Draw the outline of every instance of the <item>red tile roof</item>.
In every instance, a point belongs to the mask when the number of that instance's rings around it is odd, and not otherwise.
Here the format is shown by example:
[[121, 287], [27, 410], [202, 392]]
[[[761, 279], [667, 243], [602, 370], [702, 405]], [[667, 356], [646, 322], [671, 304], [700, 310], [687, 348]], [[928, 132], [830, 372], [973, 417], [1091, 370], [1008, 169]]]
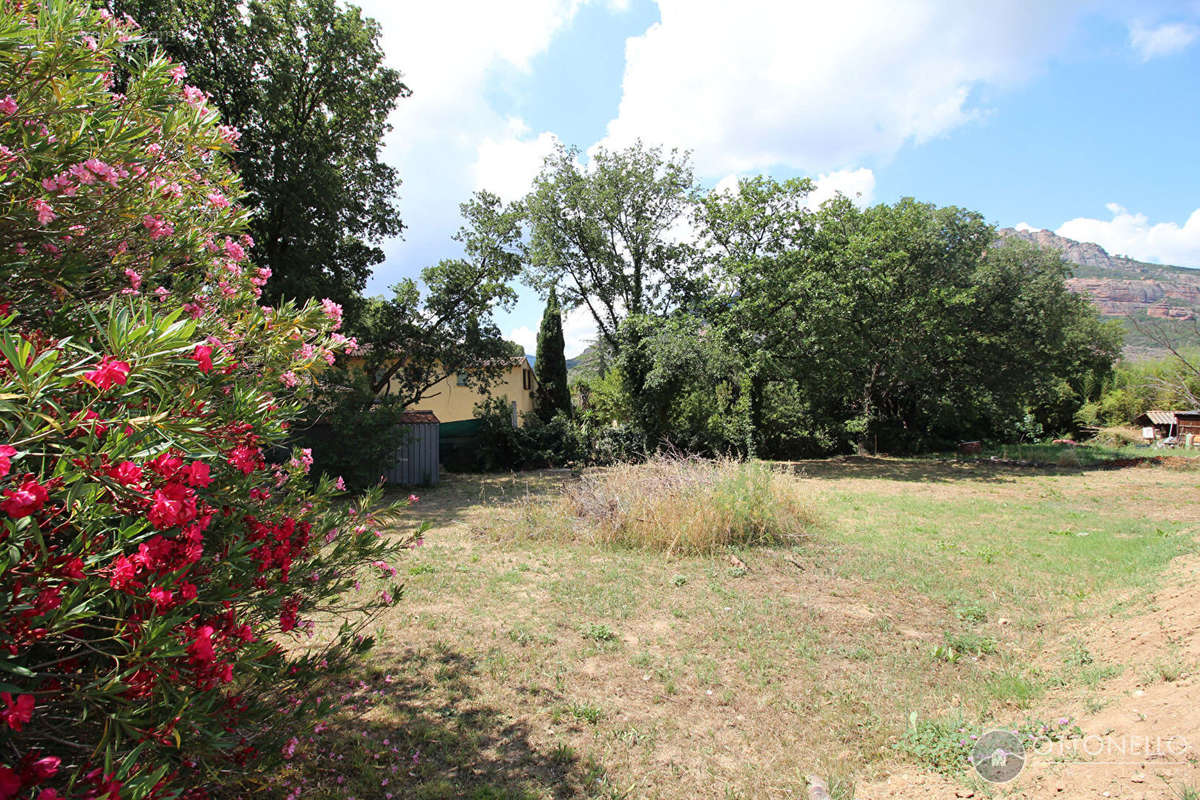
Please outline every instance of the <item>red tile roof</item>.
[[414, 410], [416, 411], [405, 411], [400, 415], [399, 420], [400, 424], [423, 424], [430, 423], [437, 424], [440, 422], [434, 413], [430, 411]]

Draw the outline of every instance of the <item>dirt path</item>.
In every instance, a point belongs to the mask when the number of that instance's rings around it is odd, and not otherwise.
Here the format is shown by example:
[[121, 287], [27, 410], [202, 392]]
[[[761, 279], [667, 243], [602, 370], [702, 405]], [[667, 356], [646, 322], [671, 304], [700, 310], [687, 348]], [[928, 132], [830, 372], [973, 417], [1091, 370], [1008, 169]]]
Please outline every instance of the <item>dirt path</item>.
[[858, 787], [857, 800], [903, 800], [932, 797], [962, 797], [1061, 798], [1065, 800], [1092, 800], [1096, 798], [1194, 800], [1200, 797], [1200, 557], [1188, 556], [1175, 561], [1160, 591], [1152, 596], [1127, 598], [1126, 611], [1065, 635], [1078, 639], [1097, 664], [1119, 666], [1122, 672], [1093, 690], [1078, 689], [1053, 693], [1028, 714], [1031, 718], [1054, 720], [1065, 716], [1077, 722], [1084, 736], [1057, 743], [1032, 754], [1018, 780], [1003, 786], [955, 784], [938, 775], [904, 772], [890, 776], [886, 781]]

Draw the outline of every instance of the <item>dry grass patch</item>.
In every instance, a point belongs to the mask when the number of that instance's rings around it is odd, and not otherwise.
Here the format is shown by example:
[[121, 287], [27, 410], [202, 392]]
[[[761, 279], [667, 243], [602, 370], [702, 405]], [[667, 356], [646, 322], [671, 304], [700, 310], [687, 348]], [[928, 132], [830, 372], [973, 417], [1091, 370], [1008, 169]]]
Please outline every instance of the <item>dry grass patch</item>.
[[815, 521], [803, 485], [762, 462], [658, 457], [646, 463], [590, 471], [564, 484], [557, 497], [528, 496], [479, 530], [505, 538], [552, 538], [686, 555], [704, 555], [731, 547], [788, 545], [799, 542]]

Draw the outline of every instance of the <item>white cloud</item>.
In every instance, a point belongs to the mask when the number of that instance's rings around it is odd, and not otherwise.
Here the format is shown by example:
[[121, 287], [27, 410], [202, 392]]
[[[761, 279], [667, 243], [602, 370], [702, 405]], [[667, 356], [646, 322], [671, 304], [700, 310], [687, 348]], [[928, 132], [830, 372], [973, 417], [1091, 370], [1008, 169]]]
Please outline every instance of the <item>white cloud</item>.
[[521, 169], [498, 167], [498, 158], [521, 156], [527, 165], [531, 151], [545, 142], [548, 134], [536, 134], [491, 105], [488, 89], [498, 76], [528, 74], [535, 57], [547, 49], [556, 34], [563, 30], [586, 0], [515, 0], [505, 3], [459, 0], [431, 3], [397, 3], [392, 0], [360, 0], [365, 14], [380, 22], [383, 48], [389, 65], [401, 70], [414, 95], [399, 102], [390, 119], [395, 129], [387, 136], [384, 158], [397, 169], [401, 178], [401, 216], [407, 228], [404, 239], [387, 242], [388, 268], [378, 270], [367, 291], [380, 291], [402, 274], [411, 274], [441, 257], [453, 255], [450, 237], [460, 224], [457, 205], [488, 181], [496, 181], [494, 190], [507, 192], [522, 179]]
[[919, 4], [874, 0], [842, 0], [836, 3], [748, 0], [734, 5], [722, 0], [658, 0], [662, 21], [627, 42], [622, 102], [607, 131], [610, 143], [618, 147], [638, 137], [650, 142], [694, 148], [699, 173], [709, 176], [787, 166], [807, 171], [837, 169], [870, 158], [888, 158], [907, 142], [920, 142], [945, 133], [981, 113], [971, 101], [972, 90], [981, 85], [1009, 86], [1030, 77], [1059, 46], [1084, 0], [1045, 0], [1037, 5], [1037, 25], [1031, 24], [1029, 3], [964, 3], [959, 0], [935, 0]]
[[[807, 199], [806, 207], [814, 210], [840, 192], [861, 207], [869, 206], [874, 200], [875, 180], [874, 172], [868, 168], [858, 168], [822, 173], [814, 181], [815, 187]], [[712, 187], [715, 192], [726, 194], [737, 194], [739, 178], [744, 177], [735, 173], [724, 176]], [[694, 229], [688, 228], [689, 235], [694, 236]]]
[[1131, 212], [1114, 202], [1106, 205], [1112, 215], [1111, 219], [1078, 218], [1067, 221], [1055, 231], [1060, 235], [1081, 241], [1098, 243], [1111, 254], [1129, 256], [1136, 259], [1185, 266], [1200, 267], [1200, 208], [1193, 212], [1183, 225], [1173, 222], [1151, 223], [1145, 214]]
[[809, 207], [816, 208], [839, 193], [844, 195], [863, 207], [870, 205], [874, 199], [875, 181], [874, 172], [866, 167], [852, 170], [843, 170], [820, 174], [815, 181], [816, 187], [809, 197], [808, 202]]
[[1025, 232], [1037, 232], [1043, 229], [1031, 225], [1028, 223], [1023, 221], [1017, 223], [1014, 227], [1016, 231]]
[[536, 343], [537, 337], [536, 332], [527, 326], [521, 326], [509, 331], [505, 336], [507, 340], [516, 342], [520, 344], [524, 347], [527, 354], [533, 354], [536, 350]]
[[[577, 356], [598, 338], [598, 330], [589, 310], [585, 305], [575, 309], [563, 312], [564, 352], [568, 359]], [[536, 350], [537, 331], [525, 324], [511, 329], [505, 335], [506, 339], [517, 342], [525, 347], [526, 353], [534, 354]], [[544, 303], [540, 301], [534, 305], [539, 309], [544, 308]]]
[[1162, 24], [1150, 27], [1136, 21], [1130, 28], [1130, 44], [1144, 62], [1154, 58], [1173, 54], [1185, 49], [1200, 36], [1200, 28], [1192, 24], [1179, 22]]
[[564, 351], [568, 359], [577, 356], [590, 344], [598, 338], [598, 329], [589, 309], [585, 305], [563, 313]]
[[558, 137], [551, 132], [544, 132], [530, 139], [528, 126], [520, 119], [510, 118], [507, 134], [499, 138], [487, 137], [478, 145], [477, 157], [473, 167], [475, 189], [485, 189], [498, 195], [506, 202], [517, 200], [527, 194], [534, 178], [542, 168], [544, 160], [559, 142]]

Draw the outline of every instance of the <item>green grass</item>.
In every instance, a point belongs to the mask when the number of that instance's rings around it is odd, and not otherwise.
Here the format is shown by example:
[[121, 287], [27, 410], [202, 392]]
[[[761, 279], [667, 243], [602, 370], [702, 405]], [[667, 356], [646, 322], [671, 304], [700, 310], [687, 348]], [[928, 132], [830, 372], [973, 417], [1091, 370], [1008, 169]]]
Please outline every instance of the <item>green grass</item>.
[[[1161, 467], [1114, 470], [1009, 468], [918, 459], [848, 459], [794, 465], [787, 492], [807, 507], [802, 538], [700, 553], [623, 546], [576, 535], [561, 503], [569, 474], [456, 478], [427, 493], [407, 517], [435, 521], [409, 571], [405, 599], [382, 620], [389, 634], [371, 659], [364, 715], [335, 714], [328, 732], [287, 775], [308, 777], [309, 797], [378, 796], [380, 775], [388, 775], [397, 797], [643, 798], [804, 796], [804, 774], [837, 775], [843, 796], [902, 761], [953, 773], [960, 763], [962, 731], [1013, 723], [1014, 708], [1035, 715], [1048, 690], [1070, 687], [1094, 695], [1117, 669], [1077, 635], [1099, 613], [1137, 612], [1173, 557], [1195, 550], [1195, 473]], [[1164, 658], [1155, 680], [1185, 674], [1190, 665]], [[348, 781], [338, 792], [324, 786], [337, 774]], [[954, 649], [958, 658], [937, 657], [938, 647]]]

